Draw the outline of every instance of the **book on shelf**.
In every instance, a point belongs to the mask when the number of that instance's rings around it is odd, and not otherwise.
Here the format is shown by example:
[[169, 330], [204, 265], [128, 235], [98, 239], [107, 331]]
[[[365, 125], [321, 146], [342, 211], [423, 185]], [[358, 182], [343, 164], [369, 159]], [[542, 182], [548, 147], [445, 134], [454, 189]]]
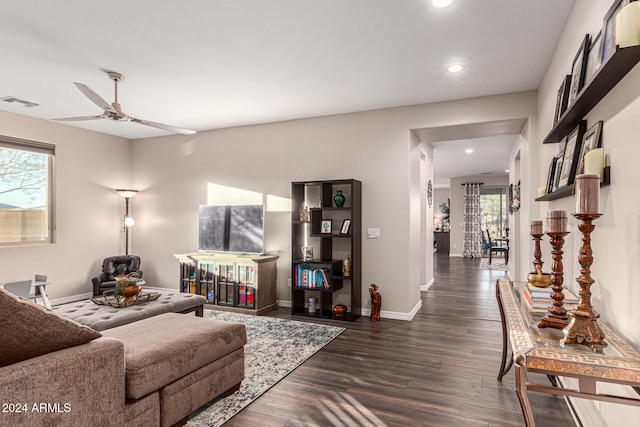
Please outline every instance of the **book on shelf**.
[[296, 287], [310, 289], [321, 289], [326, 290], [331, 288], [331, 279], [329, 270], [325, 268], [314, 268], [308, 264], [300, 264], [296, 266], [294, 273], [295, 274], [294, 281]]

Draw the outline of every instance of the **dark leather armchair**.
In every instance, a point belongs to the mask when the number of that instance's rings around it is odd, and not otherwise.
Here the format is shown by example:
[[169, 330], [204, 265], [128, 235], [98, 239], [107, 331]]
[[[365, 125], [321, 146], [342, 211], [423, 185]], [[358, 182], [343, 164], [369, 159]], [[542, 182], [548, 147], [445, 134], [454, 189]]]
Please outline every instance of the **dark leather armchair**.
[[116, 284], [115, 277], [122, 276], [135, 272], [142, 278], [142, 272], [140, 269], [140, 257], [135, 255], [118, 255], [105, 258], [102, 265], [102, 273], [97, 277], [92, 278], [93, 288], [93, 295], [96, 296], [102, 295], [105, 291], [114, 289]]

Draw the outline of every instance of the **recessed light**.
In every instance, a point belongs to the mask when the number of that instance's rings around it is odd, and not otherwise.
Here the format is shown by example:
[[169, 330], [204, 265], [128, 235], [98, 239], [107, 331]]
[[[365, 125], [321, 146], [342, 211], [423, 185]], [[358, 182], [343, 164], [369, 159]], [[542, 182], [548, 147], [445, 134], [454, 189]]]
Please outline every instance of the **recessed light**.
[[466, 153], [468, 154], [473, 153], [473, 149], [466, 149], [465, 152]]
[[464, 66], [460, 64], [452, 64], [447, 67], [447, 71], [451, 73], [457, 73], [463, 70], [464, 68]]
[[434, 6], [439, 8], [443, 8], [449, 6], [452, 2], [452, 0], [432, 0], [433, 7]]
[[508, 173], [510, 172], [510, 169], [506, 169], [505, 172]]

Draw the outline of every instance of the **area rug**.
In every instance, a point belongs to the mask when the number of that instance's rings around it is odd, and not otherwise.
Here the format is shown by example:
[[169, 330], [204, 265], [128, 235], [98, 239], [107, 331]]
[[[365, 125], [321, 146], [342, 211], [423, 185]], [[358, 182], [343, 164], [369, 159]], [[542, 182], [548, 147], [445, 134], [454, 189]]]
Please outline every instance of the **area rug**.
[[490, 265], [488, 259], [482, 259], [480, 265], [479, 269], [490, 270], [508, 271], [508, 265], [504, 264], [504, 259], [497, 258], [499, 259], [494, 259]]
[[218, 427], [224, 423], [291, 372], [346, 329], [340, 327], [274, 318], [239, 314], [214, 310], [205, 310], [204, 317], [245, 324], [247, 331], [247, 343], [245, 347], [245, 377], [239, 390], [231, 396], [214, 401], [194, 414], [186, 425], [190, 427]]

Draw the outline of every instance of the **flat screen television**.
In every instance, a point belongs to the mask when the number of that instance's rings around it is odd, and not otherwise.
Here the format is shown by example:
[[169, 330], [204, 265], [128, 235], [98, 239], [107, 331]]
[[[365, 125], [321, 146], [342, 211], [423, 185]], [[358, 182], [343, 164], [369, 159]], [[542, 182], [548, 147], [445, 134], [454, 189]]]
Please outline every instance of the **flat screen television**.
[[199, 250], [206, 252], [226, 252], [256, 254], [264, 254], [264, 205], [204, 205], [199, 207]]

